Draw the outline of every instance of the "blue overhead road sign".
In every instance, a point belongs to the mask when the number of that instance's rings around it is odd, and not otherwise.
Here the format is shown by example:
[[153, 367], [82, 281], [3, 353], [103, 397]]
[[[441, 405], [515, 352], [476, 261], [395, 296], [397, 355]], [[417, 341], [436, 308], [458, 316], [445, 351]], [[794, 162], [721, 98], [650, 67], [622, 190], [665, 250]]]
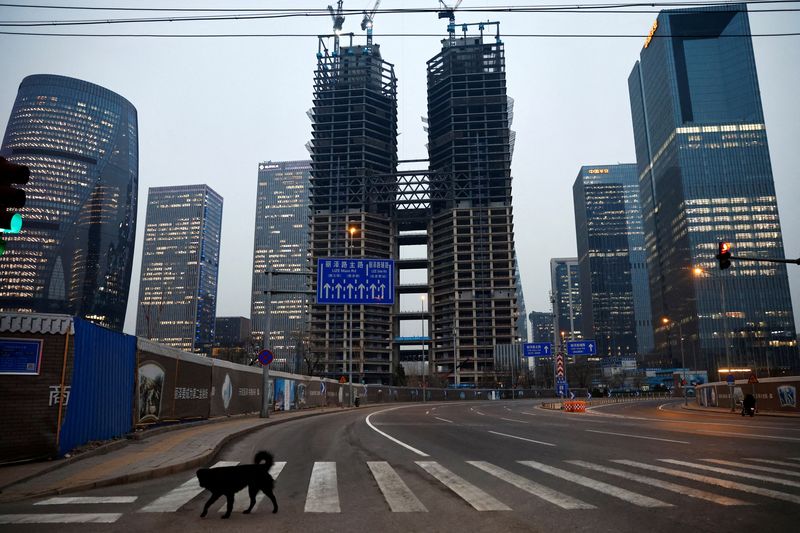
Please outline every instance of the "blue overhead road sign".
[[326, 258], [318, 260], [316, 304], [373, 304], [392, 305], [394, 301], [394, 261], [390, 259], [365, 259]]
[[526, 357], [536, 357], [545, 356], [547, 357], [552, 356], [552, 344], [548, 342], [538, 342], [536, 343], [527, 343], [523, 344], [523, 355]]
[[567, 355], [597, 355], [597, 349], [595, 340], [583, 340], [581, 341], [567, 341]]

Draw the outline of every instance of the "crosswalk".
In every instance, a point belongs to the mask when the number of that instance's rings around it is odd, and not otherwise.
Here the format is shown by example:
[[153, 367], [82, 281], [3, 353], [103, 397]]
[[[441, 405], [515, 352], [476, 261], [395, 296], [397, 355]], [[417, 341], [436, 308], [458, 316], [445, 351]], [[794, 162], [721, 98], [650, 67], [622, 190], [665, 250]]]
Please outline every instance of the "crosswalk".
[[[610, 459], [605, 461], [567, 460], [563, 461], [521, 460], [501, 466], [486, 461], [444, 462], [426, 460], [395, 466], [385, 461], [366, 461], [364, 488], [377, 491], [385, 502], [387, 513], [419, 513], [436, 512], [438, 506], [451, 505], [454, 498], [477, 512], [513, 512], [520, 499], [503, 502], [497, 493], [508, 495], [508, 491], [498, 488], [510, 486], [536, 498], [544, 505], [567, 511], [591, 510], [615, 502], [648, 509], [671, 508], [689, 504], [693, 499], [724, 507], [760, 505], [774, 499], [800, 505], [800, 458], [743, 458], [735, 460], [708, 458], [692, 460], [668, 458], [658, 458], [648, 462], [625, 459]], [[136, 495], [104, 496], [62, 496], [43, 499], [33, 503], [34, 512], [22, 514], [0, 514], [0, 524], [114, 523], [126, 514], [151, 513], [199, 512], [208, 494], [198, 483], [195, 476], [187, 474], [186, 480], [158, 497], [144, 501]], [[306, 475], [307, 479], [293, 479], [307, 486], [303, 512], [336, 514], [355, 511], [343, 507], [339, 496], [340, 482], [336, 462], [314, 462], [308, 475], [308, 464], [291, 465], [278, 460], [269, 471], [273, 477]], [[427, 498], [424, 505], [409, 485], [418, 487], [421, 480], [438, 488], [439, 498], [451, 498], [446, 504]], [[233, 512], [240, 513], [249, 506], [249, 498], [245, 489], [237, 495]], [[266, 498], [260, 493], [253, 508], [256, 513]], [[212, 467], [231, 466], [238, 462], [220, 461]], [[102, 507], [115, 512], [77, 512], [84, 509], [94, 511]], [[223, 498], [216, 511], [222, 513], [226, 506]], [[58, 509], [70, 510], [64, 513], [50, 512]], [[270, 503], [261, 512], [272, 511]], [[276, 496], [281, 500], [279, 483]]]

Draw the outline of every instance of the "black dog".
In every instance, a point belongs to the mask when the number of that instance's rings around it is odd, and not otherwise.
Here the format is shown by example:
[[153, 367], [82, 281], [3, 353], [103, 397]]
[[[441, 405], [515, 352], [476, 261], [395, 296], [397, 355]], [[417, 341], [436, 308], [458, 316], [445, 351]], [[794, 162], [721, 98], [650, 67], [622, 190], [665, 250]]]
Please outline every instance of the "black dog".
[[206, 503], [200, 517], [205, 517], [210, 506], [224, 494], [227, 499], [227, 509], [222, 518], [229, 518], [233, 507], [235, 493], [241, 490], [245, 487], [249, 487], [250, 505], [244, 513], [249, 514], [255, 505], [257, 492], [262, 491], [273, 503], [273, 513], [277, 513], [278, 505], [273, 492], [274, 480], [268, 472], [274, 462], [271, 453], [264, 451], [260, 451], [255, 455], [254, 464], [214, 468], [205, 468], [198, 470], [196, 474], [201, 487], [211, 491], [212, 495]]

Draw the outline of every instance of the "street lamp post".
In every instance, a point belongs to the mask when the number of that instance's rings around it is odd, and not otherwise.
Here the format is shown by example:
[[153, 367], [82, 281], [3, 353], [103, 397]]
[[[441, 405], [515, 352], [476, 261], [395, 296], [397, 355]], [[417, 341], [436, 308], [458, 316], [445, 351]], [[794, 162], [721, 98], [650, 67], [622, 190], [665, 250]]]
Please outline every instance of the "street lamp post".
[[[348, 371], [349, 395], [348, 403], [351, 408], [353, 405], [353, 383], [352, 379], [353, 361], [353, 337], [352, 314], [352, 304], [346, 305], [349, 325], [348, 326]], [[347, 229], [346, 236], [349, 236], [349, 241], [346, 245], [346, 259], [349, 259], [352, 255], [352, 249], [354, 236], [358, 229], [352, 226], [348, 226]]]
[[[728, 339], [728, 331], [727, 308], [724, 282], [721, 278], [721, 276], [716, 276], [705, 270], [700, 267], [694, 267], [693, 272], [696, 277], [700, 277], [704, 275], [717, 279], [718, 283], [719, 283], [723, 318], [723, 337], [726, 361], [727, 368], [731, 369], [731, 364], [730, 351]], [[735, 406], [733, 394], [733, 386], [731, 386], [730, 396], [731, 400], [731, 412], [735, 412]]]
[[677, 323], [679, 336], [679, 341], [681, 357], [681, 364], [683, 376], [682, 381], [682, 389], [684, 401], [684, 406], [688, 405], [688, 400], [686, 392], [687, 381], [686, 376], [685, 356], [684, 351], [682, 329], [681, 321], [672, 321], [666, 317], [662, 317], [662, 323], [672, 328], [672, 325]]
[[426, 387], [427, 383], [426, 378], [427, 374], [427, 370], [425, 354], [425, 316], [424, 318], [426, 296], [421, 294], [420, 298], [421, 304], [421, 339], [422, 361], [423, 385], [423, 402], [427, 401], [426, 400]]

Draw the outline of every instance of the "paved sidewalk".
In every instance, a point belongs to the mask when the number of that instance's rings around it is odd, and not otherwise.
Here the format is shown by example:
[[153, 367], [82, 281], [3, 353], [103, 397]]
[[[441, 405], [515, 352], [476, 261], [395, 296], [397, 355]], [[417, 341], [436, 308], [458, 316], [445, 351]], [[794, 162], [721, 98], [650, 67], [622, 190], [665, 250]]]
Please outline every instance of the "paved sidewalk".
[[268, 426], [300, 418], [341, 411], [341, 407], [329, 407], [305, 410], [271, 413], [269, 420], [252, 416], [211, 420], [206, 423], [158, 429], [143, 433], [140, 438], [126, 439], [72, 458], [0, 468], [0, 503], [138, 481], [150, 479], [201, 466], [210, 462], [227, 442], [246, 433]]
[[[718, 414], [724, 414], [735, 415], [741, 417], [741, 406], [736, 407], [735, 411], [731, 411], [730, 406], [726, 407], [705, 407], [691, 402], [687, 405], [680, 404], [681, 409]], [[791, 418], [800, 418], [800, 414], [791, 412], [769, 411], [757, 411], [755, 416], [765, 416]]]

